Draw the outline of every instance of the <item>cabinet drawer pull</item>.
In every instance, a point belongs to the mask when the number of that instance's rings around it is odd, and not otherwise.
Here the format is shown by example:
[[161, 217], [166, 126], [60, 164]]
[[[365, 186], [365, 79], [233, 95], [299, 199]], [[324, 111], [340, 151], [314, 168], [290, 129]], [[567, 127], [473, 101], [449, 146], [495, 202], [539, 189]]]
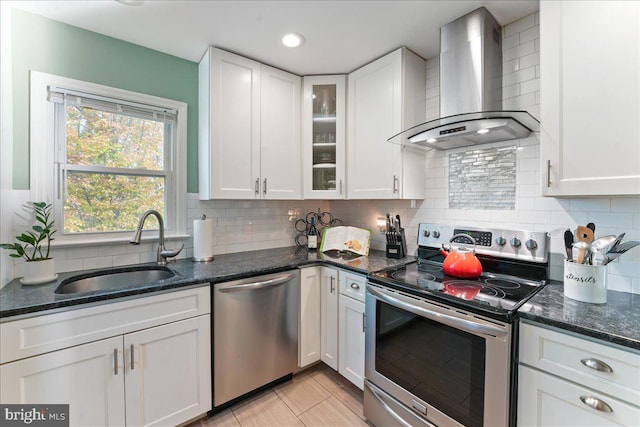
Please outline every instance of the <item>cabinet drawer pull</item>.
[[398, 193], [399, 191], [399, 179], [395, 174], [393, 177], [393, 193]]
[[343, 193], [343, 183], [342, 179], [340, 180], [339, 181], [339, 194], [342, 195]]
[[593, 369], [597, 371], [609, 373], [613, 373], [613, 369], [606, 363], [600, 360], [593, 358], [584, 358], [586, 359], [581, 359], [581, 363], [585, 366], [589, 368]]
[[362, 332], [365, 333], [366, 317], [366, 313], [363, 312], [362, 315]]
[[263, 185], [263, 195], [266, 195], [267, 193], [267, 178], [264, 178]]
[[335, 287], [334, 282], [334, 278], [332, 275], [330, 278], [330, 292], [333, 293], [334, 293]]
[[353, 282], [350, 285], [351, 288], [357, 290], [361, 289], [360, 288], [360, 287], [357, 283]]
[[118, 376], [118, 352], [117, 348], [114, 348], [113, 354], [114, 358], [114, 375]]
[[259, 193], [259, 178], [256, 178], [255, 185], [255, 194], [258, 195]]
[[583, 395], [584, 396], [580, 396], [580, 400], [587, 406], [599, 411], [609, 413], [614, 412], [610, 405], [603, 401], [595, 397]]
[[547, 160], [547, 188], [550, 188], [551, 186], [551, 160]]
[[132, 343], [130, 346], [130, 370], [133, 371], [134, 369], [134, 346]]

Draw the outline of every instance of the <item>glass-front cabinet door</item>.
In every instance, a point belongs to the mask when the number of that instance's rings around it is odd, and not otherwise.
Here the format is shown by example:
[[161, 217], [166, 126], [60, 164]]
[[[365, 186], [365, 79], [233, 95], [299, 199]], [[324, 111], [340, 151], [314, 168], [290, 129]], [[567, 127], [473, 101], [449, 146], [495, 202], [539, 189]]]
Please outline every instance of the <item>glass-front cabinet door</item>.
[[303, 121], [304, 163], [303, 167], [304, 181], [304, 199], [343, 199], [345, 192], [345, 96], [345, 85], [346, 77], [342, 75], [304, 77], [303, 102]]

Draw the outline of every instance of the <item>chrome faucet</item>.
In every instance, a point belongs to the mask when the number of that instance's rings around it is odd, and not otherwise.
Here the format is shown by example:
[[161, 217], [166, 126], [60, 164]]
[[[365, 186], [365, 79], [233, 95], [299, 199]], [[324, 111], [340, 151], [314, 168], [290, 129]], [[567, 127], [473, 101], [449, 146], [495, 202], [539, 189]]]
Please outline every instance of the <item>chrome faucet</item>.
[[155, 210], [147, 210], [140, 218], [137, 229], [133, 237], [129, 243], [135, 245], [139, 245], [144, 224], [145, 221], [149, 215], [153, 215], [157, 218], [159, 225], [159, 242], [157, 252], [157, 263], [161, 265], [166, 265], [168, 262], [167, 258], [171, 258], [176, 256], [180, 253], [184, 246], [184, 243], [178, 250], [166, 250], [164, 244], [164, 223], [161, 214]]

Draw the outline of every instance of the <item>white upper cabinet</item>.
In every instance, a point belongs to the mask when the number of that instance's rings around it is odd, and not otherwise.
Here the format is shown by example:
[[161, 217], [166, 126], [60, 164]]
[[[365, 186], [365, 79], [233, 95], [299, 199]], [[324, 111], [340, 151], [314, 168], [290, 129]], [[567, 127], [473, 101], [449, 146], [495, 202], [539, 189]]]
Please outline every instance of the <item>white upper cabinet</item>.
[[346, 117], [345, 86], [346, 79], [344, 75], [333, 75], [331, 76], [312, 76], [303, 78], [303, 161], [304, 193], [304, 199], [345, 199], [344, 187], [345, 173], [345, 121]]
[[199, 65], [199, 175], [200, 199], [300, 199], [302, 194], [300, 158], [301, 160], [300, 104], [301, 78], [231, 53], [210, 47]]
[[541, 119], [540, 150], [542, 166], [542, 193], [548, 196], [640, 195], [640, 2], [591, 1], [587, 2], [543, 1], [540, 5]]
[[347, 116], [347, 199], [424, 199], [425, 168], [426, 166], [424, 152], [389, 143], [387, 139], [402, 131], [425, 121], [426, 67], [424, 60], [405, 48], [401, 48], [349, 74], [348, 79]]

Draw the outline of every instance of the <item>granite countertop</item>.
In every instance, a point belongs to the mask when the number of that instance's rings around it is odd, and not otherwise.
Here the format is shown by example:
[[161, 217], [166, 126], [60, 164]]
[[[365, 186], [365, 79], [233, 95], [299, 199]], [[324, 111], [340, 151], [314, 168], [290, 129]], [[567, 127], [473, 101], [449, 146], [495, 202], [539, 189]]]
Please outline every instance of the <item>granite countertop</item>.
[[546, 286], [525, 304], [518, 311], [521, 318], [552, 326], [637, 350], [640, 350], [640, 295], [625, 292], [607, 291], [607, 302], [603, 304], [593, 304], [576, 301], [564, 296], [563, 284], [559, 282], [552, 282]]
[[[364, 274], [414, 262], [416, 258], [391, 259], [386, 257], [383, 251], [371, 250], [368, 256], [349, 259], [315, 252], [308, 252], [306, 248], [288, 247], [219, 255], [211, 263], [198, 263], [186, 258], [169, 263], [167, 267], [174, 271], [175, 276], [149, 285], [137, 285], [127, 288], [105, 291], [96, 291], [80, 294], [57, 295], [53, 292], [64, 280], [87, 271], [60, 273], [56, 281], [47, 284], [23, 286], [18, 279], [12, 281], [0, 290], [0, 318], [4, 318], [60, 308], [182, 287], [207, 283], [216, 283], [283, 271], [307, 265], [320, 264], [338, 267]], [[113, 268], [114, 272], [127, 266]]]

